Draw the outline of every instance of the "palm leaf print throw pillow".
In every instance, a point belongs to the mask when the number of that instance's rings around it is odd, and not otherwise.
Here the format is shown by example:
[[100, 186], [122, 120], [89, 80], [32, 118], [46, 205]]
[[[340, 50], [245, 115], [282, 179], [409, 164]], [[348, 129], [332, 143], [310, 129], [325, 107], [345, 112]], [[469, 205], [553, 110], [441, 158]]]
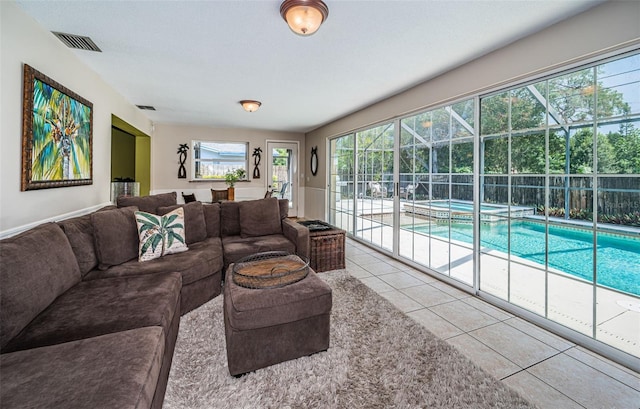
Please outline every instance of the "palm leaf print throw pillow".
[[185, 240], [184, 221], [184, 212], [183, 208], [178, 208], [166, 214], [160, 216], [136, 210], [135, 214], [139, 238], [139, 256], [138, 260], [141, 262], [151, 260], [169, 254], [182, 252], [188, 250]]

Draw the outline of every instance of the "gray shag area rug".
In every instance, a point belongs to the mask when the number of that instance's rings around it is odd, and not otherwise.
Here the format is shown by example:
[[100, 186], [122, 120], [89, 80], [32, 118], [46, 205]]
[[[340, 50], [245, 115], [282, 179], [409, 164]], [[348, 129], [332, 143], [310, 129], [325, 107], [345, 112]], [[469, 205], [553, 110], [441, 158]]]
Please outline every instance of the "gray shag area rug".
[[454, 348], [412, 320], [344, 270], [319, 274], [333, 289], [333, 305], [331, 323], [330, 348], [326, 351], [259, 370], [237, 378], [230, 376], [227, 367], [221, 295], [182, 317], [179, 333], [163, 408], [475, 408], [530, 408], [534, 407], [515, 392], [482, 370]]

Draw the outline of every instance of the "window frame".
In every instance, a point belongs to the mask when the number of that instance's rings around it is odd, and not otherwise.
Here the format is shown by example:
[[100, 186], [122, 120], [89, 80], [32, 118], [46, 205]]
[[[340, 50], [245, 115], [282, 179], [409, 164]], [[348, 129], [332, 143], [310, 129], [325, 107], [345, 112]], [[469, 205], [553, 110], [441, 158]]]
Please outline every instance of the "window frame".
[[[250, 143], [246, 141], [239, 142], [235, 141], [209, 140], [191, 140], [190, 166], [191, 170], [191, 177], [190, 181], [195, 182], [225, 182], [225, 173], [231, 170], [240, 168], [244, 169], [248, 181], [249, 169], [249, 155]], [[198, 156], [201, 151], [200, 144], [211, 144], [244, 146], [244, 158], [240, 159], [232, 158], [221, 160], [223, 158], [207, 158], [203, 159]], [[198, 165], [204, 163], [210, 163], [214, 166], [226, 166], [226, 170], [219, 174], [214, 174], [210, 177], [204, 177], [197, 171]], [[228, 164], [236, 164], [239, 166], [233, 166]]]

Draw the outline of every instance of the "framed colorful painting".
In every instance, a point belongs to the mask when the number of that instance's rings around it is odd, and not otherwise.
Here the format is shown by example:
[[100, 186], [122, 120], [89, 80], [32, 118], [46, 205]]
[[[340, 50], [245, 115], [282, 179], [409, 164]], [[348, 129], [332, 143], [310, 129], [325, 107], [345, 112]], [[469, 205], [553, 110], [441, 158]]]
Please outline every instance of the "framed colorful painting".
[[23, 122], [21, 191], [29, 190], [92, 184], [92, 125], [93, 104], [28, 65], [24, 64]]

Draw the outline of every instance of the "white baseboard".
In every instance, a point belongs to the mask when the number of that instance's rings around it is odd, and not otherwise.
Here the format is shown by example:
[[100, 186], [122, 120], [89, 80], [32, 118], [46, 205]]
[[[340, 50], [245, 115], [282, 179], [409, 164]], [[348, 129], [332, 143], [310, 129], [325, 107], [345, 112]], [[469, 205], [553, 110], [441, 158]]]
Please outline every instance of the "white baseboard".
[[110, 202], [105, 202], [97, 205], [56, 216], [34, 222], [24, 225], [16, 227], [0, 232], [0, 239], [2, 239], [13, 236], [47, 222], [54, 222], [84, 215], [95, 211], [103, 207], [114, 204]]

